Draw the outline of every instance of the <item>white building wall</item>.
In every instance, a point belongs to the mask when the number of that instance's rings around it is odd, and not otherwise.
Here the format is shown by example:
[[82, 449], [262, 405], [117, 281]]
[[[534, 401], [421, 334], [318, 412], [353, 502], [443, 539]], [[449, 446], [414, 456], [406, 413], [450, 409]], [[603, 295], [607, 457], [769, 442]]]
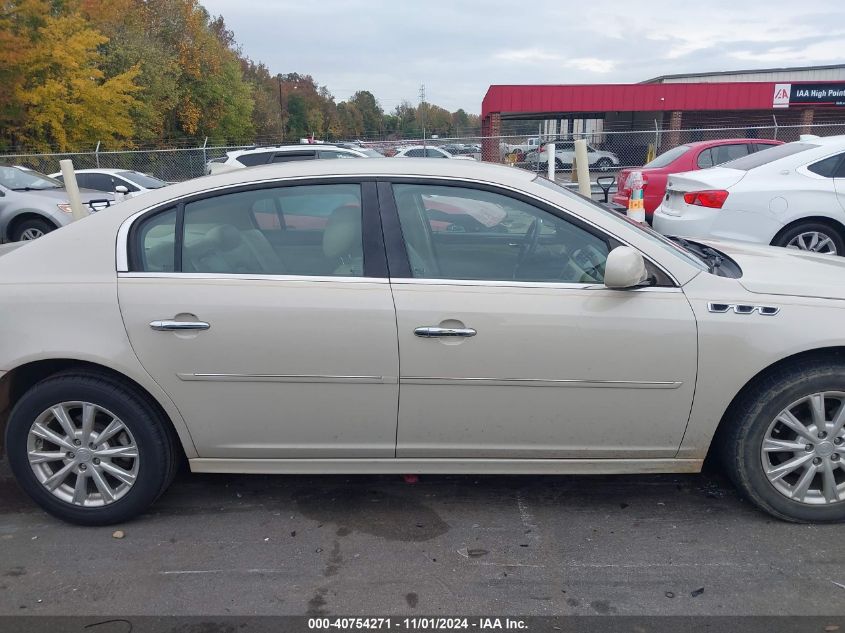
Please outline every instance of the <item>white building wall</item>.
[[785, 83], [803, 81], [845, 81], [845, 65], [836, 67], [830, 68], [789, 69], [769, 71], [752, 71], [733, 74], [690, 75], [686, 76], [669, 77], [662, 79], [659, 83], [702, 83], [725, 82], [781, 82]]

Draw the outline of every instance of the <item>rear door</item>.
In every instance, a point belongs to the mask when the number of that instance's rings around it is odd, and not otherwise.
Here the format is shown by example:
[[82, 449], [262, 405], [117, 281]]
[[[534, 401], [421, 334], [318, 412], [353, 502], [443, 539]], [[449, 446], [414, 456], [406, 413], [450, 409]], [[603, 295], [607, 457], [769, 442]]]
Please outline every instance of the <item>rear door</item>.
[[[398, 395], [398, 360], [395, 313], [386, 271], [374, 183], [333, 181], [257, 187], [219, 192], [157, 211], [137, 221], [129, 236], [130, 270], [118, 273], [119, 302], [132, 347], [148, 373], [168, 393], [185, 418], [200, 457], [240, 459], [394, 457]], [[272, 240], [272, 231], [282, 232], [287, 220], [284, 212], [308, 211], [319, 220], [308, 228], [292, 229], [285, 240]]]

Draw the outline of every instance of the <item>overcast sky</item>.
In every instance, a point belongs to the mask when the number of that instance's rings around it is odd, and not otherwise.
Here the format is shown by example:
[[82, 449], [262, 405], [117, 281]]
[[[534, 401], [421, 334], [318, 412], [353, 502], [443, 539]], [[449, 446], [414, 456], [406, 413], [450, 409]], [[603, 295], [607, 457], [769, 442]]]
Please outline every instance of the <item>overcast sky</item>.
[[845, 63], [845, 3], [841, 0], [658, 0], [649, 1], [595, 0], [486, 0], [201, 0], [212, 15], [222, 15], [248, 57], [267, 64], [272, 72], [311, 74], [319, 84], [326, 85], [339, 102], [360, 89], [370, 90], [388, 111], [404, 99], [416, 103], [420, 84], [425, 83], [427, 102], [479, 114], [483, 97], [490, 84], [557, 83], [633, 83], [663, 74], [757, 68]]

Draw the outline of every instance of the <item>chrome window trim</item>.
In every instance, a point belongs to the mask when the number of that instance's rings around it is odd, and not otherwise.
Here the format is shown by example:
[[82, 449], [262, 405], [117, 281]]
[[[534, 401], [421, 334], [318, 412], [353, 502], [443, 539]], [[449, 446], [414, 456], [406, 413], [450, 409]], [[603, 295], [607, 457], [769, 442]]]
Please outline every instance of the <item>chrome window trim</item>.
[[[191, 192], [146, 208], [133, 214], [124, 220], [118, 231], [116, 241], [116, 269], [118, 273], [128, 272], [128, 239], [131, 226], [143, 216], [178, 204], [186, 199], [196, 196], [253, 186], [260, 186], [277, 183], [282, 187], [289, 183], [294, 184], [300, 181], [352, 179], [384, 180], [392, 183], [403, 180], [431, 180], [484, 185], [515, 193], [532, 199], [543, 205], [550, 206], [571, 217], [590, 226], [594, 229], [641, 253], [643, 257], [667, 275], [677, 289], [681, 287], [680, 282], [667, 268], [617, 234], [596, 224], [587, 218], [574, 214], [569, 210], [531, 192], [527, 192], [509, 185], [480, 179], [449, 176], [378, 174], [353, 173], [334, 175], [312, 175], [266, 179], [228, 184]], [[533, 184], [534, 177], [525, 181]]]
[[[524, 288], [550, 289], [589, 290], [611, 290], [603, 284], [597, 283], [553, 282], [540, 282], [497, 280], [469, 280], [445, 278], [391, 278], [389, 282], [393, 285], [439, 285], [481, 287]], [[681, 287], [656, 287], [644, 286], [630, 289], [614, 290], [612, 292], [659, 292], [682, 293]]]
[[174, 279], [197, 280], [217, 280], [221, 281], [232, 280], [258, 281], [297, 282], [310, 282], [329, 283], [334, 282], [368, 284], [388, 284], [389, 280], [385, 278], [342, 276], [285, 275], [280, 275], [256, 273], [188, 273], [166, 272], [118, 272], [118, 279]]

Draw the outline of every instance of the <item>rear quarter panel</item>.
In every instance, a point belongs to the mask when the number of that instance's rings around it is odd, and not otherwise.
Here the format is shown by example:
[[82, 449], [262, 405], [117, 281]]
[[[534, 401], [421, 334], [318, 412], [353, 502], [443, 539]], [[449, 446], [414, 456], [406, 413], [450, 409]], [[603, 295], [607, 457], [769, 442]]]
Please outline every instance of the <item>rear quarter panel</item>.
[[133, 380], [149, 392], [160, 404], [172, 421], [188, 457], [196, 456], [193, 444], [181, 415], [164, 392], [143, 369], [129, 343], [117, 301], [117, 280], [115, 262], [115, 233], [121, 216], [109, 217], [106, 212], [79, 221], [5, 254], [0, 260], [0, 372], [9, 371], [33, 361], [60, 359], [80, 360], [105, 366]]

